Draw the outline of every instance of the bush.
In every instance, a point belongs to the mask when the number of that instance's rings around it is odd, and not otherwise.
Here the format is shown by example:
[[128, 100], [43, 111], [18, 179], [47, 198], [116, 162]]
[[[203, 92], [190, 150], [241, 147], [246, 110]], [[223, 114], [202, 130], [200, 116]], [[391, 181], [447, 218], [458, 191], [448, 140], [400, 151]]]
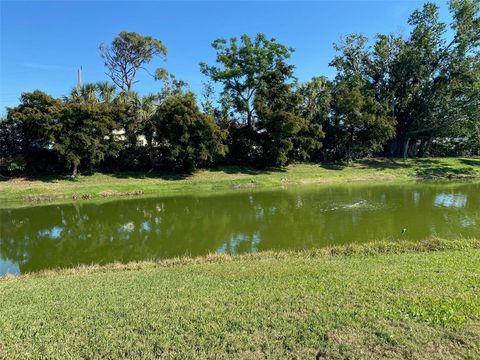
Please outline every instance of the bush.
[[154, 140], [158, 149], [157, 157], [158, 163], [181, 171], [191, 172], [201, 166], [212, 164], [215, 158], [225, 155], [226, 151], [226, 147], [224, 143], [226, 137], [226, 133], [220, 129], [211, 116], [201, 113], [196, 104], [194, 93], [188, 92], [185, 94], [180, 94], [169, 97], [160, 106], [154, 118], [155, 126], [156, 127]]

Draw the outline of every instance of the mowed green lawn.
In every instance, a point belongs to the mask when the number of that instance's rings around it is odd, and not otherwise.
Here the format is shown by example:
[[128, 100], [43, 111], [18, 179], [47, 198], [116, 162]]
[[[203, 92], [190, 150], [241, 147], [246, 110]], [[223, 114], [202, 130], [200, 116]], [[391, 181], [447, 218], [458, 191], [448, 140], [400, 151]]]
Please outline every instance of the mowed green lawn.
[[217, 169], [201, 170], [192, 175], [185, 176], [163, 173], [126, 173], [106, 174], [96, 173], [72, 179], [60, 176], [23, 178], [16, 178], [0, 181], [0, 206], [10, 206], [9, 202], [21, 201], [68, 200], [74, 198], [100, 198], [104, 196], [124, 196], [131, 192], [141, 192], [145, 195], [167, 195], [182, 192], [194, 192], [228, 190], [250, 188], [269, 188], [299, 184], [336, 183], [359, 181], [388, 181], [392, 180], [403, 181], [421, 178], [435, 178], [480, 177], [480, 159], [464, 158], [409, 159], [405, 160], [378, 158], [357, 161], [348, 166], [311, 164], [294, 164], [282, 169], [272, 169], [262, 170], [238, 167], [224, 167]]
[[477, 239], [453, 242], [441, 241], [411, 246], [403, 252], [402, 245], [373, 245], [354, 248], [350, 251], [346, 248], [294, 253], [266, 253], [239, 257], [217, 256], [201, 259], [171, 261], [159, 264], [147, 263], [71, 270], [0, 280], [0, 358], [10, 359], [43, 358], [55, 359], [130, 358], [168, 358], [188, 359], [211, 358], [286, 358], [311, 359], [316, 358], [353, 359], [393, 358], [429, 359], [480, 358], [480, 243]]

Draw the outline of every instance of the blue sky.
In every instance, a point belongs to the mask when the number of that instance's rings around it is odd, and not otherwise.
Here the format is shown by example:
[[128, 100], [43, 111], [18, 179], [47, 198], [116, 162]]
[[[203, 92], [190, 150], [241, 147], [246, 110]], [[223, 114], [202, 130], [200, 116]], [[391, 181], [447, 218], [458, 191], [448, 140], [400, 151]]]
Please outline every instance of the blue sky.
[[[97, 46], [102, 42], [108, 43], [121, 31], [133, 31], [161, 39], [169, 49], [167, 62], [154, 61], [148, 66], [152, 70], [159, 66], [164, 66], [178, 78], [187, 81], [198, 95], [201, 91], [201, 83], [206, 80], [199, 70], [199, 61], [214, 62], [215, 54], [210, 45], [213, 40], [220, 37], [228, 38], [246, 33], [250, 35], [263, 32], [283, 43], [296, 49], [291, 60], [296, 67], [296, 75], [302, 82], [319, 75], [334, 76], [334, 70], [327, 66], [334, 53], [331, 45], [343, 35], [359, 31], [370, 38], [377, 33], [408, 33], [407, 18], [413, 10], [421, 7], [425, 1], [259, 1], [255, 2], [239, 1], [192, 1], [165, 2], [161, 1], [49, 1], [1, 1], [0, 111], [3, 115], [5, 106], [15, 106], [22, 92], [40, 89], [56, 97], [66, 94], [75, 85], [78, 67], [82, 64], [84, 83], [107, 80]], [[141, 93], [157, 92], [161, 85], [144, 73], [138, 76], [139, 83], [133, 88]], [[439, 3], [443, 20], [449, 22], [448, 7], [444, 1]]]

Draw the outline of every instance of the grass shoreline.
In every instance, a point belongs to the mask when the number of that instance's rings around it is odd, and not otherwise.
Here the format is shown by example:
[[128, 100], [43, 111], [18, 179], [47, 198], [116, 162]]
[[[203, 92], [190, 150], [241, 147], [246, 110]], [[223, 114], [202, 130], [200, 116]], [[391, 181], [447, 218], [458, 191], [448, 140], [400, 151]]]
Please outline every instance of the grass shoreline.
[[294, 164], [282, 169], [270, 169], [262, 170], [240, 167], [227, 167], [199, 171], [192, 175], [185, 177], [173, 174], [157, 174], [129, 173], [103, 174], [97, 173], [72, 180], [59, 177], [44, 177], [28, 179], [18, 178], [0, 182], [0, 207], [13, 207], [21, 204], [48, 203], [67, 201], [82, 201], [94, 199], [135, 197], [140, 196], [162, 196], [203, 192], [213, 192], [252, 189], [272, 189], [290, 186], [351, 183], [356, 182], [409, 182], [424, 179], [440, 180], [445, 179], [480, 179], [480, 159], [470, 158], [406, 159], [408, 160], [377, 158], [356, 161], [349, 166], [321, 164]]
[[174, 359], [213, 358], [324, 358], [328, 359], [411, 358], [433, 359], [442, 358], [478, 358], [480, 354], [480, 268], [480, 240], [473, 239], [456, 241], [431, 239], [420, 243], [407, 242], [344, 246], [310, 252], [262, 253], [237, 257], [215, 256], [198, 259], [177, 259], [160, 263], [131, 264], [121, 268], [109, 267], [86, 267], [0, 280], [0, 358], [170, 358]]
[[451, 240], [433, 237], [428, 239], [417, 241], [402, 240], [396, 241], [377, 241], [359, 244], [352, 243], [341, 245], [334, 245], [316, 249], [298, 250], [264, 251], [260, 252], [235, 255], [212, 253], [204, 256], [194, 257], [187, 256], [167, 259], [136, 261], [125, 263], [116, 262], [102, 265], [97, 264], [81, 265], [74, 267], [51, 269], [17, 275], [0, 276], [0, 282], [24, 279], [39, 278], [55, 276], [86, 274], [98, 272], [123, 271], [131, 271], [149, 269], [168, 268], [178, 266], [205, 264], [215, 264], [240, 261], [259, 261], [271, 259], [281, 260], [290, 257], [303, 257], [314, 258], [358, 256], [372, 256], [388, 254], [422, 253], [439, 251], [480, 249], [480, 239], [465, 239]]

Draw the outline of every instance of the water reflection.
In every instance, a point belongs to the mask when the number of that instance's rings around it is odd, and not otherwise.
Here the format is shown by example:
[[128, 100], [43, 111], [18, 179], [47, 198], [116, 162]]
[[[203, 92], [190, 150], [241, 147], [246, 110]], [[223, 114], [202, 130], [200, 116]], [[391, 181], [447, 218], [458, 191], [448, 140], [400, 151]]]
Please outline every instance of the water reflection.
[[466, 206], [467, 201], [467, 196], [464, 194], [441, 193], [437, 195], [436, 196], [434, 202], [435, 206], [451, 207], [461, 208]]
[[4, 260], [0, 258], [0, 274], [3, 275], [8, 275], [6, 274], [14, 275], [18, 275], [21, 273], [20, 270], [19, 265], [7, 260]]
[[56, 239], [60, 237], [63, 230], [63, 228], [58, 226], [55, 226], [50, 229], [43, 229], [38, 232], [38, 236], [41, 237], [48, 237], [52, 239]]
[[[185, 255], [198, 256], [213, 252], [220, 252], [237, 254], [264, 250], [287, 249], [302, 249], [342, 243], [403, 238], [418, 240], [434, 235], [451, 238], [480, 236], [480, 184], [471, 183], [440, 185], [420, 183], [413, 185], [311, 187], [268, 192], [234, 193], [225, 195], [199, 196], [181, 196], [164, 198], [120, 200], [103, 203], [83, 203], [0, 210], [0, 274], [24, 272], [56, 267], [65, 267], [82, 264], [165, 258]], [[408, 231], [402, 235], [404, 227]]]

